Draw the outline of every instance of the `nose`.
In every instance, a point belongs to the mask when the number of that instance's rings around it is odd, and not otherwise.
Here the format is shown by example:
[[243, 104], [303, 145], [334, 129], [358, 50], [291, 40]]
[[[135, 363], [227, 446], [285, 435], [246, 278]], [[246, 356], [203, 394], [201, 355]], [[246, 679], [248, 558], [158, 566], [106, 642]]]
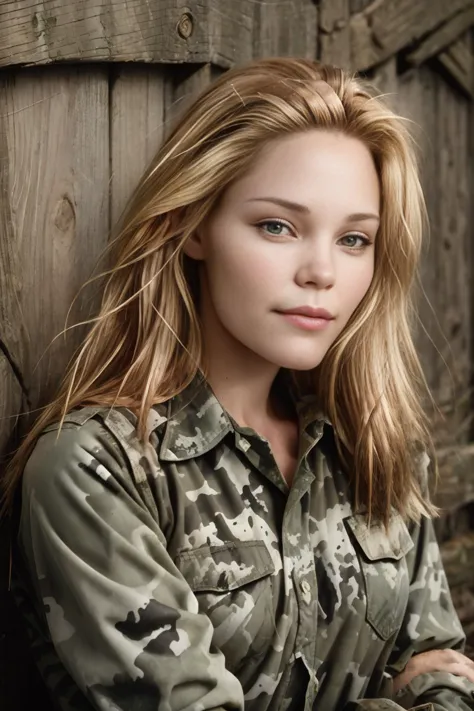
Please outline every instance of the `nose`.
[[335, 270], [334, 257], [332, 247], [332, 240], [320, 240], [311, 240], [309, 244], [305, 245], [305, 249], [302, 255], [295, 279], [297, 285], [303, 287], [312, 286], [318, 289], [329, 289], [334, 286], [335, 280]]

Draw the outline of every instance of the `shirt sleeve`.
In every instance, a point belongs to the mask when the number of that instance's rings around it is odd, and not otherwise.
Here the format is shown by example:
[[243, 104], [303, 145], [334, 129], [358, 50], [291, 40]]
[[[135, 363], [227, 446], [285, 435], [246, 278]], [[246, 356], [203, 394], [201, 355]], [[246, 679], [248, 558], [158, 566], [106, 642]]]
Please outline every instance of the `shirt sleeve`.
[[199, 613], [197, 599], [167, 552], [166, 542], [158, 523], [143, 504], [126, 471], [126, 463], [109, 435], [96, 420], [86, 426], [63, 429], [58, 438], [56, 430], [41, 436], [25, 468], [19, 542], [38, 598], [42, 601], [49, 631], [56, 653], [74, 681], [95, 709], [125, 711], [242, 711], [244, 707], [242, 688], [236, 677], [226, 669], [224, 655], [212, 645], [213, 628], [208, 616]]
[[[393, 676], [402, 671], [413, 655], [433, 649], [454, 649], [462, 652], [464, 648], [465, 635], [453, 604], [432, 521], [427, 518], [423, 518], [420, 525], [415, 527], [412, 535], [415, 545], [407, 557], [411, 578], [409, 599], [405, 617], [389, 662], [389, 671]], [[467, 711], [474, 708], [474, 684], [465, 679], [446, 672], [420, 674], [394, 696], [395, 700], [405, 709], [425, 704], [432, 704], [433, 711]]]
[[391, 693], [392, 684], [391, 679], [403, 670], [413, 655], [433, 649], [451, 648], [463, 652], [465, 637], [452, 601], [433, 525], [431, 519], [423, 518], [421, 525], [413, 527], [412, 536], [415, 545], [407, 555], [410, 578], [409, 600], [403, 622], [387, 667], [386, 699], [364, 699], [348, 704], [343, 711], [400, 711], [405, 708], [414, 711], [468, 711], [474, 708], [474, 685], [465, 678], [445, 672], [425, 673], [416, 677], [395, 695]]

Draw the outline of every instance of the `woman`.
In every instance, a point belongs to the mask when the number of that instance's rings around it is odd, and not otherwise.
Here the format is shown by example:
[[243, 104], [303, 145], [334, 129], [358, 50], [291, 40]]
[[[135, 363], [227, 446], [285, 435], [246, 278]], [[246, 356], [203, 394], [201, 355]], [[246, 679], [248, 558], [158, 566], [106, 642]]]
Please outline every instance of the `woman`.
[[23, 603], [40, 669], [60, 708], [176, 711], [401, 709], [473, 709], [473, 664], [462, 655], [463, 633], [452, 604], [430, 518], [436, 512], [428, 499], [426, 454], [431, 447], [417, 385], [423, 380], [409, 331], [410, 290], [420, 250], [424, 208], [414, 155], [402, 122], [361, 82], [336, 68], [304, 60], [273, 58], [226, 73], [191, 106], [155, 158], [130, 203], [114, 245], [101, 310], [54, 403], [46, 410], [12, 462], [7, 493], [10, 497], [24, 468], [19, 545], [29, 586]]

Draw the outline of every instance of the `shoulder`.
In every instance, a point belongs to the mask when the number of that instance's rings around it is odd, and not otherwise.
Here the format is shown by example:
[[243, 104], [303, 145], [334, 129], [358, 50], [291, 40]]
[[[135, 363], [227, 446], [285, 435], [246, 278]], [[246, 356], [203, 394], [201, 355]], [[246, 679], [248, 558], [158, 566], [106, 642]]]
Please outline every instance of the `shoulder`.
[[[34, 496], [36, 501], [42, 501], [49, 509], [67, 499], [87, 496], [100, 492], [137, 498], [137, 486], [146, 482], [154, 467], [159, 467], [155, 449], [149, 440], [143, 441], [138, 438], [136, 428], [136, 418], [131, 411], [121, 408], [99, 407], [81, 407], [65, 415], [63, 423], [53, 422], [42, 431], [26, 464], [23, 475], [23, 498]], [[153, 410], [152, 418], [157, 416]], [[153, 439], [158, 436], [153, 432]]]

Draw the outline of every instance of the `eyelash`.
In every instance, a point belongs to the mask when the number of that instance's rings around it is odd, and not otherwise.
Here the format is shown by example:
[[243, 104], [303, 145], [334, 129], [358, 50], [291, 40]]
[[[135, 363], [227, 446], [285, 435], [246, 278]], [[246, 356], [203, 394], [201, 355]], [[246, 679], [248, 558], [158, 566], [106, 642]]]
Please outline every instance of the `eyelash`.
[[[293, 232], [294, 231], [290, 224], [282, 220], [278, 219], [272, 220], [266, 220], [262, 222], [257, 224], [258, 228], [267, 235], [274, 237], [284, 237], [287, 235], [278, 235], [267, 232], [264, 228], [265, 225], [278, 225], [286, 228]], [[341, 239], [349, 237], [355, 237], [361, 240], [362, 244], [358, 247], [347, 247], [352, 251], [361, 251], [366, 247], [372, 244], [372, 240], [365, 236], [359, 233], [349, 233], [340, 238]]]

